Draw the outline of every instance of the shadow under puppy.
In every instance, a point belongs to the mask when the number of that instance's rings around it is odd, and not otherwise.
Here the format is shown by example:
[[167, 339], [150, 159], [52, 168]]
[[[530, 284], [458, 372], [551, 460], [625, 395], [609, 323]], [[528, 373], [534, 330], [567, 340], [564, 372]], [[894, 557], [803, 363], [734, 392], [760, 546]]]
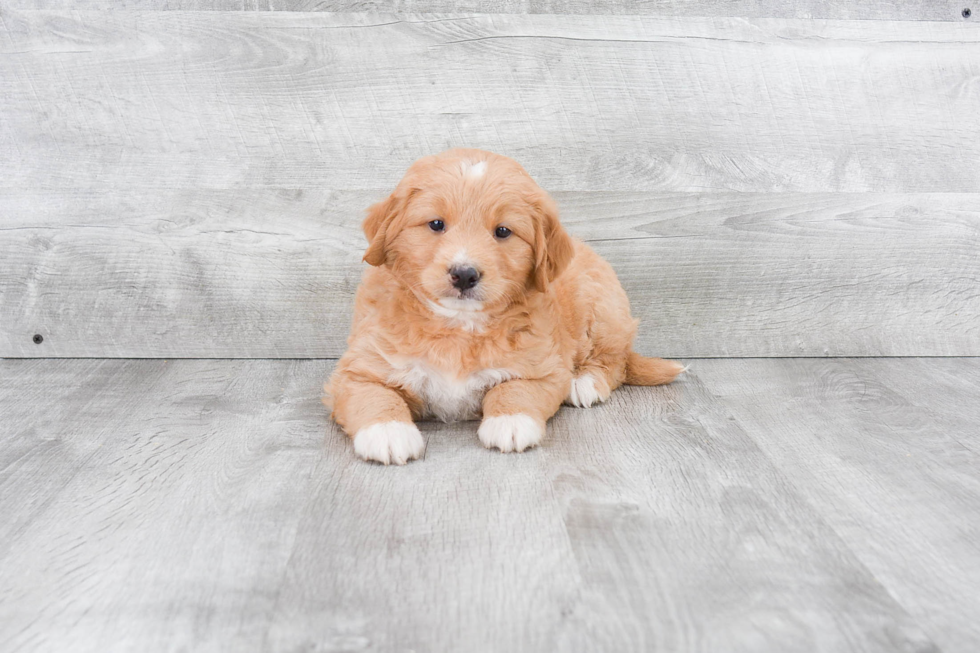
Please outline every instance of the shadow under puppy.
[[518, 163], [504, 156], [473, 149], [456, 149], [415, 161], [389, 198], [370, 207], [362, 227], [370, 244], [363, 258], [369, 265], [358, 290], [348, 347], [325, 388], [334, 420], [353, 438], [355, 452], [364, 459], [400, 465], [423, 454], [424, 440], [412, 420], [431, 417], [446, 421], [482, 418], [477, 435], [486, 448], [520, 452], [541, 442], [547, 421], [564, 402], [585, 408], [606, 399], [620, 384], [655, 385], [671, 382], [684, 368], [676, 362], [642, 357], [631, 350], [638, 321], [631, 317], [628, 299], [612, 268], [585, 244], [569, 236], [559, 222], [556, 204]]

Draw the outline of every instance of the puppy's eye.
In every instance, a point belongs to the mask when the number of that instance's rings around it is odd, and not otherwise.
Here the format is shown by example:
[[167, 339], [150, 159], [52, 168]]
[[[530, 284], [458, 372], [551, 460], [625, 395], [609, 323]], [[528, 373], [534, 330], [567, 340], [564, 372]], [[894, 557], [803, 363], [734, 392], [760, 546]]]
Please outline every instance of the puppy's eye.
[[439, 219], [428, 222], [428, 225], [432, 231], [437, 232], [444, 231], [445, 227], [444, 221]]
[[495, 230], [494, 235], [499, 239], [505, 239], [510, 236], [512, 232], [509, 228], [502, 226], [498, 226]]

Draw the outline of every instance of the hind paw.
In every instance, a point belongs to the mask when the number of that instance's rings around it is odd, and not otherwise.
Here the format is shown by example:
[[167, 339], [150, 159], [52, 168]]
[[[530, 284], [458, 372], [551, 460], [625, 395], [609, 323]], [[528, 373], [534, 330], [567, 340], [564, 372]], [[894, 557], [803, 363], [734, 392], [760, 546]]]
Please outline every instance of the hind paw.
[[571, 383], [569, 394], [565, 401], [566, 404], [579, 407], [590, 407], [605, 400], [607, 397], [601, 396], [595, 378], [592, 374], [587, 373], [573, 379]]

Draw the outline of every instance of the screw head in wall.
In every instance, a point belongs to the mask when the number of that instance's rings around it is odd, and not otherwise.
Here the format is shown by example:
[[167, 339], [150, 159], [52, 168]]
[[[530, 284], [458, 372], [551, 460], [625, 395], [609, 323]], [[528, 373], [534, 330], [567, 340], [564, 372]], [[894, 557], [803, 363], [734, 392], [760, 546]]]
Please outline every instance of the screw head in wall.
[[42, 343], [44, 339], [42, 335], [40, 334], [35, 334], [32, 339], [35, 344], [40, 344]]

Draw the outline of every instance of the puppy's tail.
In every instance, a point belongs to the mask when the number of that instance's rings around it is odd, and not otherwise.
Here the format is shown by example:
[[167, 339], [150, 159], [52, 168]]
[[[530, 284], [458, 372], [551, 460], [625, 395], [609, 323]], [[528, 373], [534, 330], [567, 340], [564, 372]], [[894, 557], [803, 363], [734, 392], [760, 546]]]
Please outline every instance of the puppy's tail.
[[630, 385], [649, 386], [668, 384], [672, 381], [682, 372], [687, 371], [686, 367], [677, 362], [658, 358], [647, 358], [635, 352], [629, 352], [626, 367], [625, 383]]

